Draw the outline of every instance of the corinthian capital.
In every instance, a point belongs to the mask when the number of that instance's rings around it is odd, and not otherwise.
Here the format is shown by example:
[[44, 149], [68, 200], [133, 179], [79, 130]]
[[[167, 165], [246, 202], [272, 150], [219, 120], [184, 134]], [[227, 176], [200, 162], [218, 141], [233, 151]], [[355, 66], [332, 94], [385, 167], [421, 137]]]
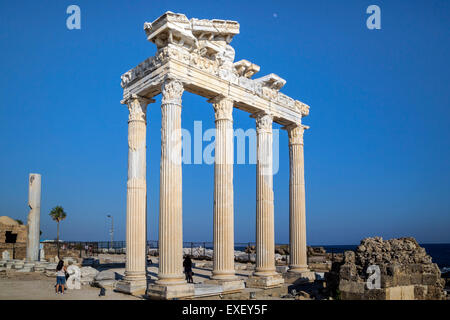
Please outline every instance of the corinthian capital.
[[176, 104], [181, 106], [181, 98], [184, 91], [184, 89], [183, 84], [178, 80], [169, 78], [164, 81], [164, 82], [162, 86], [162, 104], [166, 104], [171, 103]]
[[272, 132], [272, 127], [273, 119], [272, 115], [265, 113], [260, 113], [255, 116], [256, 120], [256, 127], [258, 132], [266, 131], [267, 132]]
[[303, 145], [304, 144], [303, 139], [303, 135], [305, 130], [306, 130], [310, 127], [303, 125], [299, 124], [301, 125], [295, 125], [287, 126], [286, 129], [288, 131], [289, 143], [291, 145], [299, 144]]
[[129, 111], [129, 121], [146, 121], [146, 114], [147, 106], [150, 102], [154, 102], [154, 100], [133, 94], [126, 101]]
[[232, 113], [233, 109], [234, 101], [222, 95], [218, 95], [218, 96], [208, 100], [208, 102], [212, 103], [215, 111], [215, 115], [216, 121], [219, 120], [228, 120], [232, 121]]

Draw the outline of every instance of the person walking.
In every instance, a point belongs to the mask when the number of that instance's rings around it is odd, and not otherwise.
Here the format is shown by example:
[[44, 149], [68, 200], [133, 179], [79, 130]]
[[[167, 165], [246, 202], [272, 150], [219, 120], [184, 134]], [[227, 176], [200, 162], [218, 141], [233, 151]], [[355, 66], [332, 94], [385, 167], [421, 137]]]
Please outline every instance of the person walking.
[[188, 283], [193, 283], [193, 280], [192, 263], [191, 259], [189, 255], [187, 255], [184, 260], [183, 262], [184, 272]]
[[56, 294], [60, 293], [59, 292], [59, 288], [61, 288], [62, 294], [64, 294], [65, 285], [66, 281], [66, 275], [67, 269], [65, 265], [63, 260], [60, 260], [57, 266], [56, 271], [57, 272], [56, 279], [57, 283], [56, 284]]

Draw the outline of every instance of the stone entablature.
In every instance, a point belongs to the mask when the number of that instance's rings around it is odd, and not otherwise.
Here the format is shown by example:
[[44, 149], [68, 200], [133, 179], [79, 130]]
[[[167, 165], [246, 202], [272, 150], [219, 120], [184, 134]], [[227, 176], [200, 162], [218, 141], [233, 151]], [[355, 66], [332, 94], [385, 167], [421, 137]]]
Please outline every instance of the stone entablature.
[[149, 97], [153, 97], [161, 92], [161, 86], [166, 76], [172, 76], [183, 82], [186, 90], [205, 97], [209, 99], [220, 94], [228, 94], [235, 102], [235, 107], [253, 113], [260, 111], [271, 111], [274, 116], [274, 121], [283, 125], [296, 124], [300, 123], [302, 117], [309, 115], [309, 106], [278, 91], [285, 85], [286, 81], [273, 73], [256, 79], [250, 79], [258, 71], [260, 67], [246, 60], [234, 62], [235, 53], [233, 48], [229, 45], [233, 36], [239, 33], [239, 24], [233, 21], [223, 20], [202, 20], [194, 19], [188, 20], [185, 15], [168, 12], [152, 23], [145, 23], [144, 28], [148, 40], [156, 44], [158, 49], [155, 55], [147, 59], [121, 76], [121, 85], [124, 89], [124, 101], [132, 94]]

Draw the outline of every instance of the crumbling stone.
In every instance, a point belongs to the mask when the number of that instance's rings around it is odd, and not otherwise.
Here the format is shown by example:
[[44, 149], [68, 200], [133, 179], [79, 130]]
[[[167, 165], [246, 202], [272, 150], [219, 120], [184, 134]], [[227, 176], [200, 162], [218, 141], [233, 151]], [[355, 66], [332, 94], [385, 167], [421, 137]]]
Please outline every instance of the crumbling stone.
[[[405, 238], [384, 240], [380, 237], [363, 239], [355, 251], [345, 251], [344, 260], [342, 264], [334, 264], [328, 278], [330, 288], [334, 285], [340, 299], [401, 300], [417, 299], [436, 300], [445, 299], [446, 295], [444, 290], [445, 280], [441, 278], [441, 273], [437, 265], [433, 263], [432, 259], [414, 238]], [[374, 265], [380, 269], [379, 287], [376, 286], [377, 281], [368, 284], [369, 275], [373, 281], [373, 277], [367, 272], [368, 267]], [[333, 280], [333, 274], [338, 278]]]

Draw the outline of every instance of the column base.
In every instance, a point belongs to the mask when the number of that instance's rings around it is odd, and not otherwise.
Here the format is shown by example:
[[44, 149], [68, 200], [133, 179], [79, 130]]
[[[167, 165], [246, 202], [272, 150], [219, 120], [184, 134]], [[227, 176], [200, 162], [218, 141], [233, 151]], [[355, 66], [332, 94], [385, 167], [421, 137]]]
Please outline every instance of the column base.
[[212, 275], [210, 278], [211, 280], [226, 281], [232, 281], [237, 279], [239, 278], [235, 275], [235, 271], [234, 270], [227, 272], [223, 272], [215, 273], [213, 269]]
[[133, 295], [141, 295], [145, 294], [147, 287], [147, 279], [133, 280], [124, 279], [117, 282], [115, 287], [115, 291], [116, 291]]
[[184, 299], [193, 297], [195, 293], [194, 284], [190, 283], [180, 283], [168, 285], [162, 284], [156, 282], [148, 285], [146, 294], [149, 298], [153, 299], [164, 300], [168, 300], [182, 298]]
[[250, 276], [246, 282], [246, 287], [251, 288], [261, 288], [266, 289], [270, 288], [279, 287], [284, 283], [284, 279], [281, 275], [276, 273], [277, 274], [265, 276], [260, 276], [256, 275]]
[[217, 280], [215, 279], [210, 279], [203, 282], [204, 284], [208, 284], [220, 286], [222, 289], [222, 293], [232, 293], [239, 292], [245, 289], [245, 284], [243, 280], [239, 279], [237, 278], [239, 277], [233, 277], [235, 278]]

